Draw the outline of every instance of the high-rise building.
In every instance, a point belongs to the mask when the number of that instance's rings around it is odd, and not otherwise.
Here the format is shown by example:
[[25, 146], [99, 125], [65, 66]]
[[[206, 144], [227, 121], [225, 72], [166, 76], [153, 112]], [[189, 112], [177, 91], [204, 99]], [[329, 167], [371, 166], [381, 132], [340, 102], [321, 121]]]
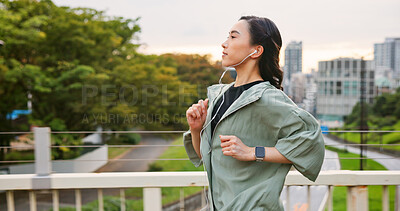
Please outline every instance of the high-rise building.
[[292, 41], [286, 46], [285, 53], [284, 77], [284, 84], [283, 82], [284, 91], [290, 96], [292, 96], [292, 93], [290, 92], [291, 88], [290, 89], [291, 84], [290, 82], [293, 74], [300, 72], [302, 72], [302, 41], [298, 42]]
[[[332, 127], [338, 127], [343, 125], [344, 117], [350, 114], [355, 104], [360, 101], [361, 91], [361, 85], [364, 85], [364, 98], [366, 103], [373, 103], [373, 98], [375, 97], [374, 70], [374, 62], [370, 60], [363, 60], [363, 68], [361, 65], [361, 59], [347, 58], [339, 58], [329, 61], [319, 61], [317, 76], [316, 80], [318, 89], [317, 98], [317, 118], [326, 124]], [[362, 68], [364, 73], [362, 76]]]
[[378, 43], [374, 44], [374, 59], [375, 63], [376, 79], [383, 80], [388, 80], [390, 83], [390, 87], [394, 89], [400, 86], [400, 42], [400, 38], [386, 38], [383, 43]]

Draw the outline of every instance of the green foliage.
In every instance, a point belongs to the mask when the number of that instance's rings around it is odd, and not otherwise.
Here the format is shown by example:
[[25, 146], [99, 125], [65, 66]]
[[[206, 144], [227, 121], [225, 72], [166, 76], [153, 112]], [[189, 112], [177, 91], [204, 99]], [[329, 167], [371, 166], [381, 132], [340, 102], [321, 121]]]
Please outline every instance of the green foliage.
[[128, 133], [130, 134], [120, 134], [119, 139], [120, 137], [120, 140], [124, 143], [132, 144], [136, 144], [140, 142], [141, 138], [140, 134]]
[[[187, 128], [185, 113], [188, 107], [202, 98], [206, 98], [207, 86], [217, 82], [222, 69], [219, 64], [211, 64], [208, 56], [176, 54], [152, 55], [144, 55], [137, 52], [140, 31], [139, 18], [133, 19], [106, 16], [104, 12], [88, 8], [57, 7], [51, 0], [42, 1], [20, 0], [1, 0], [0, 5], [0, 37], [6, 44], [0, 47], [0, 97], [3, 101], [0, 105], [0, 127], [2, 131], [25, 130], [31, 126], [49, 126], [54, 131], [96, 130], [100, 126], [105, 130], [130, 130], [131, 128], [147, 130], [183, 130]], [[28, 95], [32, 96], [32, 113], [27, 124], [14, 124], [5, 116], [16, 109], [27, 110]], [[66, 136], [55, 140], [55, 144], [74, 145], [83, 137], [77, 136]], [[60, 147], [54, 154], [57, 159], [73, 153]], [[124, 143], [137, 143], [137, 137], [120, 136]], [[0, 136], [0, 145], [9, 145], [10, 136]]]
[[149, 167], [148, 171], [151, 172], [158, 171], [162, 171], [163, 169], [163, 167], [156, 163], [152, 163], [148, 165], [150, 166]]
[[27, 151], [12, 151], [6, 154], [5, 159], [5, 160], [9, 161], [26, 160], [34, 160], [34, 152], [31, 150]]
[[[390, 94], [386, 93], [376, 97], [373, 104], [371, 105], [366, 104], [366, 109], [368, 114], [366, 118], [368, 122], [367, 122], [369, 130], [400, 130], [400, 89], [397, 89], [395, 93]], [[400, 133], [369, 133], [365, 135], [368, 144], [395, 144], [400, 143]], [[360, 105], [358, 102], [353, 108], [352, 113], [348, 115], [345, 119], [345, 125], [343, 129], [348, 130], [354, 130], [360, 128]], [[346, 140], [357, 143], [360, 143], [360, 134], [356, 133], [345, 133], [341, 134], [334, 134]], [[377, 146], [391, 150], [400, 150], [400, 146]]]

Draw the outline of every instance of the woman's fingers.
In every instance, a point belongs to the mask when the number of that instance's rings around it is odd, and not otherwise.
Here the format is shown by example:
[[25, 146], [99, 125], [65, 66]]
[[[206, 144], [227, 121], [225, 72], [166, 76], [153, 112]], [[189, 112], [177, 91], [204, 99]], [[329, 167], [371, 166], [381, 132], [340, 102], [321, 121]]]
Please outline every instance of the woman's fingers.
[[201, 107], [201, 109], [204, 113], [205, 107], [203, 103], [203, 100], [199, 100], [198, 103]]
[[187, 111], [187, 117], [192, 116], [190, 117], [196, 118], [200, 118], [204, 115], [205, 115], [207, 111], [208, 99], [204, 100], [200, 99], [197, 104], [193, 104]]

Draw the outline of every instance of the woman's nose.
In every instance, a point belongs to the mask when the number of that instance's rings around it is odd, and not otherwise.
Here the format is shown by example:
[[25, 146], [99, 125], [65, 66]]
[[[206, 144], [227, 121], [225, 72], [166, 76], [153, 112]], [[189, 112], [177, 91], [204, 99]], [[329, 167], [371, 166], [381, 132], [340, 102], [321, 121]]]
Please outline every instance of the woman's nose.
[[224, 42], [220, 45], [224, 48], [228, 47], [227, 46], [226, 40], [225, 42]]

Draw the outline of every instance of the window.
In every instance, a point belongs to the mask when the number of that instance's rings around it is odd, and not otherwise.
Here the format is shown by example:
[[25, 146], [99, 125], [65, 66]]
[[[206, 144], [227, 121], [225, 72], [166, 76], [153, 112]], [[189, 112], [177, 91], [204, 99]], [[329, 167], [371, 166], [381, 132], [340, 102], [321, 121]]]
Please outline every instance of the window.
[[353, 96], [356, 96], [358, 93], [357, 83], [359, 82], [356, 81], [352, 81], [352, 87], [351, 92]]
[[350, 61], [346, 60], [345, 63], [345, 68], [346, 70], [350, 68]]
[[355, 60], [353, 60], [353, 69], [357, 69], [357, 61]]
[[346, 69], [344, 75], [344, 77], [350, 77], [350, 73], [348, 69]]
[[358, 77], [357, 70], [355, 69], [353, 69], [353, 72], [352, 77]]

